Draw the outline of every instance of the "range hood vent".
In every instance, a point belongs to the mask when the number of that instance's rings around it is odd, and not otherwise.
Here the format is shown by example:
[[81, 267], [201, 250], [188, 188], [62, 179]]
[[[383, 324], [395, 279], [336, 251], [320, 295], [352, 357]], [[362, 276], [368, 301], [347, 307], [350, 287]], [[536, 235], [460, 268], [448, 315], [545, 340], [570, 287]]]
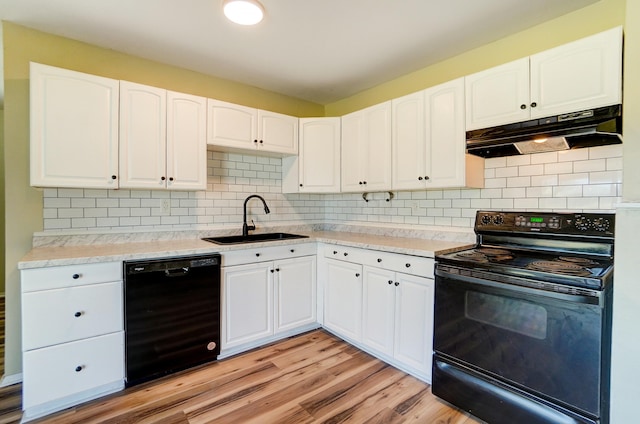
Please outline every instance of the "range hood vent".
[[582, 111], [484, 129], [474, 130], [466, 132], [467, 142], [467, 153], [483, 157], [496, 157], [564, 150], [613, 144], [618, 144], [622, 142], [622, 109], [621, 105], [600, 108]]

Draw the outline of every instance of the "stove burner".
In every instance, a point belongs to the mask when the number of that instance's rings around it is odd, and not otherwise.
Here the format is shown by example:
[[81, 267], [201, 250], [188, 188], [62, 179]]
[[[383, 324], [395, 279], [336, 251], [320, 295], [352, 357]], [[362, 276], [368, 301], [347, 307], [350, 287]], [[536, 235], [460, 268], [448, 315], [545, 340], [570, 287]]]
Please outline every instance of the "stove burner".
[[474, 249], [457, 253], [456, 257], [468, 260], [474, 262], [478, 263], [497, 262], [509, 260], [513, 258], [510, 251], [504, 249], [486, 248], [480, 248]]
[[580, 265], [584, 267], [588, 266], [599, 265], [599, 263], [590, 259], [586, 258], [578, 257], [570, 257], [562, 256], [558, 258], [559, 260], [568, 262]]
[[532, 270], [544, 272], [559, 273], [582, 277], [588, 277], [593, 273], [579, 264], [573, 263], [570, 261], [557, 260], [555, 261], [537, 261], [529, 263], [526, 267]]

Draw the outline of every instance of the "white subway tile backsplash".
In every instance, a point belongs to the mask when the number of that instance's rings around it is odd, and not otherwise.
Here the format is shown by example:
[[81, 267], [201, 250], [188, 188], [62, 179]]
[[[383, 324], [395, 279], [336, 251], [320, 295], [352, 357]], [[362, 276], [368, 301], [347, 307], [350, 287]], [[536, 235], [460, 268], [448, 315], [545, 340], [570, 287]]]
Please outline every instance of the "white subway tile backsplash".
[[[249, 203], [249, 216], [258, 226], [277, 223], [338, 221], [409, 225], [471, 228], [478, 209], [523, 210], [612, 210], [621, 197], [622, 163], [620, 145], [597, 148], [485, 159], [485, 189], [465, 189], [425, 190], [410, 192], [394, 192], [394, 199], [387, 202], [388, 193], [369, 193], [369, 203], [363, 201], [361, 194], [281, 194], [281, 159], [269, 157], [208, 151], [208, 188], [206, 192], [195, 192], [156, 190], [116, 190], [48, 188], [43, 190], [43, 226], [45, 231], [83, 230], [112, 230], [205, 229], [210, 226], [224, 226], [240, 231], [243, 201], [250, 194], [258, 193], [264, 196], [273, 212], [266, 216], [259, 201]], [[168, 215], [161, 209], [162, 199], [170, 199], [170, 210]]]

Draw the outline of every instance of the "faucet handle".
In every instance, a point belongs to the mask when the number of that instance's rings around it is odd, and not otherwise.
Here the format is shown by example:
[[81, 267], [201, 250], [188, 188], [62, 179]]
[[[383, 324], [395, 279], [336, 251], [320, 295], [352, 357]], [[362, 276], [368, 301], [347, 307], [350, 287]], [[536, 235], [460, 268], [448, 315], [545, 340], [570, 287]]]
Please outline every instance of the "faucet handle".
[[252, 225], [250, 225], [246, 228], [249, 230], [254, 230], [256, 229], [254, 220], [252, 219], [251, 218]]

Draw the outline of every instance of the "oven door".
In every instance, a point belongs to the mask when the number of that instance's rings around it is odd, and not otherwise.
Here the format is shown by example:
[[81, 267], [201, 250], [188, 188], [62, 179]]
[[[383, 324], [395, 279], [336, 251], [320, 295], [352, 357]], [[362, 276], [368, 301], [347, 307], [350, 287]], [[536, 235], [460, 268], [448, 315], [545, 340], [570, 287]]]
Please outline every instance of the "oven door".
[[[597, 422], [602, 413], [603, 351], [604, 302], [605, 292], [592, 292], [593, 296], [565, 294], [478, 278], [477, 274], [486, 277], [486, 272], [476, 274], [472, 271], [438, 266], [436, 273], [436, 292], [434, 326], [434, 393], [438, 395], [438, 374], [443, 378], [451, 366], [496, 382], [496, 387], [511, 388], [516, 393], [525, 393], [552, 405], [594, 418], [583, 422]], [[446, 399], [455, 404], [456, 400]]]

